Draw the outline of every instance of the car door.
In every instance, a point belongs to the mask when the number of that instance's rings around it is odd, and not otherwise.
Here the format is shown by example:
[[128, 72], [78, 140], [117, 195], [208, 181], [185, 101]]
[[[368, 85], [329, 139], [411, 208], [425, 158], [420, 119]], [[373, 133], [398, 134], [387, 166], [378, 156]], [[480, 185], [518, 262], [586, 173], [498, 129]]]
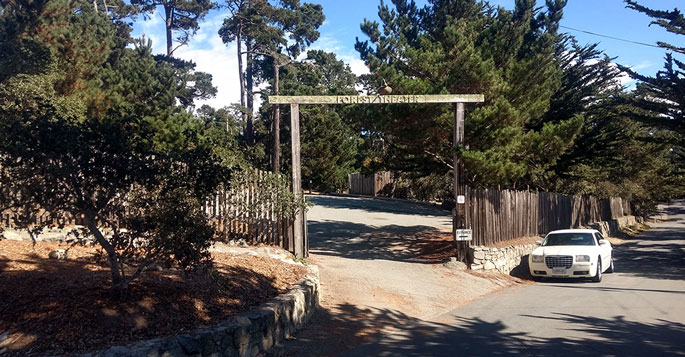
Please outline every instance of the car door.
[[[595, 233], [600, 251], [600, 253], [602, 260], [602, 270], [606, 269], [609, 265], [611, 260], [611, 252], [612, 248], [610, 242], [603, 237], [600, 232]], [[600, 241], [605, 241], [605, 244], [599, 244]]]

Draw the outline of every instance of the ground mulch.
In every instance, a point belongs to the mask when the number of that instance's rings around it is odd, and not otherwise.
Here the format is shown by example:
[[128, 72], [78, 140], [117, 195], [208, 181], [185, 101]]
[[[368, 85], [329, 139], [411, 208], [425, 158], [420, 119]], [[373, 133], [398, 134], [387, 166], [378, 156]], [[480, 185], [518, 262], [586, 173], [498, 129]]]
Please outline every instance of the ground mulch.
[[23, 355], [65, 354], [88, 351], [114, 345], [121, 345], [141, 340], [176, 334], [210, 325], [265, 302], [289, 289], [307, 273], [304, 266], [258, 256], [212, 253], [216, 270], [212, 272], [202, 271], [186, 272], [169, 269], [145, 272], [139, 279], [131, 283], [127, 299], [114, 302], [110, 297], [110, 273], [95, 247], [70, 247], [67, 260], [47, 259], [50, 250], [69, 248], [65, 243], [31, 242], [0, 240], [0, 336], [8, 330], [10, 337], [0, 342], [0, 356], [4, 353]]
[[[417, 255], [421, 258], [433, 262], [445, 262], [456, 256], [456, 248], [453, 239], [452, 233], [448, 232], [437, 232], [433, 230], [428, 230], [419, 232], [414, 235], [413, 249], [418, 250]], [[495, 243], [487, 246], [490, 247], [503, 248], [511, 246], [530, 244], [534, 244], [543, 238], [536, 236], [532, 237], [522, 237]]]
[[417, 257], [424, 260], [436, 263], [446, 262], [450, 260], [450, 258], [456, 256], [456, 246], [453, 239], [452, 233], [448, 232], [439, 232], [432, 230], [427, 230], [416, 233], [412, 248], [417, 251]]

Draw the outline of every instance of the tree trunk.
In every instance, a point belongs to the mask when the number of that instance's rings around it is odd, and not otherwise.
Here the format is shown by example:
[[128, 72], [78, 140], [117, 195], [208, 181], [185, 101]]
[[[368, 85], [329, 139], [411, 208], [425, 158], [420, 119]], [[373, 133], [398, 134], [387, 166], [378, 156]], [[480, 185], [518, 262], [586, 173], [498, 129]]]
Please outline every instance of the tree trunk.
[[[277, 174], [280, 170], [280, 105], [274, 105], [273, 109], [274, 111], [272, 125], [273, 148], [272, 163], [272, 171]], [[279, 66], [276, 58], [274, 58], [274, 95], [279, 95], [279, 76], [280, 66]]]
[[253, 91], [254, 83], [254, 73], [252, 47], [252, 40], [248, 36], [246, 43], [246, 78], [247, 86], [246, 91], [247, 107], [249, 110], [247, 117], [246, 129], [247, 131], [246, 140], [248, 145], [254, 145], [253, 126], [253, 119], [254, 107], [253, 109], [254, 101], [254, 95]]
[[86, 217], [88, 229], [94, 236], [99, 245], [104, 249], [107, 254], [110, 267], [112, 282], [111, 291], [111, 295], [114, 300], [120, 300], [126, 297], [128, 285], [124, 275], [119, 257], [114, 248], [104, 236], [97, 226], [95, 216], [89, 213]]
[[243, 69], [242, 52], [242, 29], [238, 29], [236, 37], [237, 48], [238, 64], [239, 72], [240, 94], [240, 102], [242, 113], [243, 120], [246, 124], [246, 128], [244, 134], [247, 140], [248, 134], [252, 130], [251, 123], [248, 123], [248, 117], [245, 111], [246, 104], [245, 101], [245, 77]]
[[166, 45], [167, 49], [167, 56], [172, 56], [172, 45], [173, 47], [172, 34], [173, 12], [173, 8], [165, 4], [164, 6], [165, 14]]

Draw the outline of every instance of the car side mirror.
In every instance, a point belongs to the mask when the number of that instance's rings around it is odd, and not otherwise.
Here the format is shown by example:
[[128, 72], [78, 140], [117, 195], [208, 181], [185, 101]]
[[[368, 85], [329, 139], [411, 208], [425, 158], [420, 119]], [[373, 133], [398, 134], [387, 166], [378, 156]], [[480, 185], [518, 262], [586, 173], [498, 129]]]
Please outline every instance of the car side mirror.
[[605, 245], [609, 244], [609, 241], [608, 241], [604, 239], [600, 239], [599, 242], [600, 245]]
[[538, 245], [542, 245], [542, 241], [541, 240], [537, 240], [536, 243]]

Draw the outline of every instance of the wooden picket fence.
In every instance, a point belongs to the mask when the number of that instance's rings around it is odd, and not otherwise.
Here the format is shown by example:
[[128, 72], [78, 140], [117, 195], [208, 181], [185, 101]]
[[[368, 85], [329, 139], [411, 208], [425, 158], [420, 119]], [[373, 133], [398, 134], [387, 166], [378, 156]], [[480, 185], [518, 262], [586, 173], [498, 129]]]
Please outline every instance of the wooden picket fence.
[[205, 203], [205, 212], [216, 229], [218, 240], [232, 241], [243, 240], [247, 243], [253, 245], [259, 244], [274, 245], [290, 250], [294, 250], [293, 235], [294, 214], [283, 207], [280, 201], [283, 197], [279, 197], [278, 190], [274, 190], [273, 179], [284, 179], [278, 174], [257, 170], [252, 174], [247, 176], [238, 184], [227, 190], [222, 190]]
[[363, 175], [359, 173], [350, 174], [348, 175], [349, 185], [349, 193], [353, 194], [373, 196], [382, 195], [389, 195], [394, 181], [392, 172], [377, 172], [372, 175]]
[[591, 223], [619, 218], [630, 214], [630, 206], [628, 202], [619, 198], [599, 199], [589, 196], [574, 196], [543, 192], [478, 189], [467, 188], [467, 226], [473, 230], [473, 238], [472, 245], [487, 245], [520, 237], [541, 235], [553, 230], [569, 228], [587, 227]]
[[[205, 202], [204, 209], [211, 223], [216, 228], [216, 239], [224, 241], [236, 241], [243, 240], [247, 243], [253, 245], [260, 244], [275, 245], [291, 251], [294, 249], [293, 238], [293, 221], [294, 214], [289, 204], [282, 202], [290, 199], [284, 191], [290, 190], [287, 178], [282, 175], [269, 172], [255, 170], [242, 175], [240, 180], [229, 189], [221, 190]], [[67, 213], [52, 215], [48, 212], [40, 210], [32, 224], [45, 226], [70, 228], [84, 224], [80, 216]], [[14, 223], [18, 220], [17, 213], [8, 210], [0, 213], [0, 227], [9, 228], [20, 228]]]

